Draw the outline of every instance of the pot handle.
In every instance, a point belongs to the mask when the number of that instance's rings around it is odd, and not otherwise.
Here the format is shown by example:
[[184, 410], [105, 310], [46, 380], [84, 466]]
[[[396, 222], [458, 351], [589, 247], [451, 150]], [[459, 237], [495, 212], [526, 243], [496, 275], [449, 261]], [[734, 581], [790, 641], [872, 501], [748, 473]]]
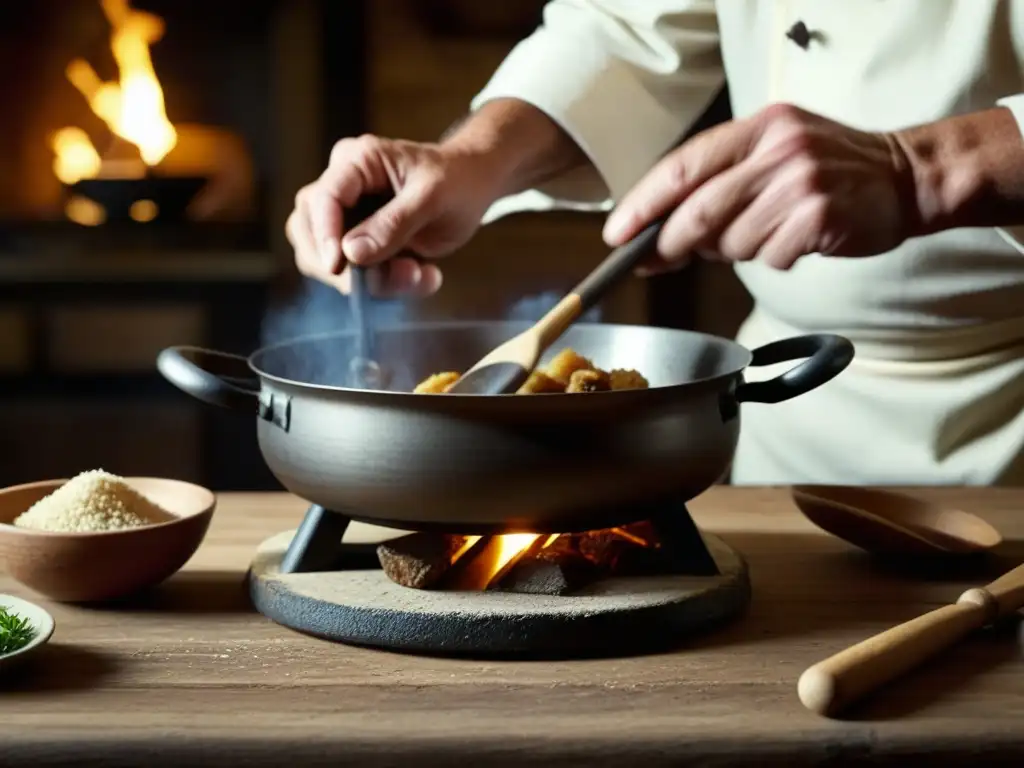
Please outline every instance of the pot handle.
[[163, 349], [157, 359], [157, 368], [166, 379], [180, 389], [203, 402], [220, 407], [243, 410], [252, 410], [258, 399], [260, 391], [259, 381], [253, 375], [246, 357], [192, 346], [176, 346]]
[[833, 379], [849, 365], [854, 356], [854, 345], [844, 337], [832, 334], [812, 334], [779, 340], [753, 350], [752, 366], [764, 366], [792, 360], [806, 358], [803, 362], [775, 378], [765, 381], [739, 384], [734, 395], [739, 402], [778, 403], [806, 393]]

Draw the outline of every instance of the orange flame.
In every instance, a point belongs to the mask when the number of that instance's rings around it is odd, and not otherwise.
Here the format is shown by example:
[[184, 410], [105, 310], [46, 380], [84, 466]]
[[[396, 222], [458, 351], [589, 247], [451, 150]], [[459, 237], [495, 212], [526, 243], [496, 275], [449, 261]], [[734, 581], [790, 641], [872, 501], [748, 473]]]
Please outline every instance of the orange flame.
[[[131, 8], [128, 0], [99, 0], [112, 29], [110, 45], [119, 73], [117, 82], [104, 82], [86, 61], [77, 58], [68, 64], [66, 77], [86, 99], [92, 111], [106, 123], [112, 133], [136, 146], [142, 160], [148, 167], [158, 164], [177, 144], [177, 133], [166, 115], [163, 93], [150, 56], [150, 46], [162, 37], [165, 23], [157, 16]], [[55, 154], [54, 173], [64, 184], [72, 184], [82, 179], [99, 177], [102, 170], [101, 157], [84, 131], [78, 128], [64, 128], [54, 133], [50, 143]]]

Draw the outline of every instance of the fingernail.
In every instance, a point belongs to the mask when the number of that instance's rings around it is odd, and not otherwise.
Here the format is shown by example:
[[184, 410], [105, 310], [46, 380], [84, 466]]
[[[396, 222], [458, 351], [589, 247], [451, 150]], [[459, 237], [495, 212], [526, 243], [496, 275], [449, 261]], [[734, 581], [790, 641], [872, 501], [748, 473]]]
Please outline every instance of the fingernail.
[[372, 257], [376, 249], [375, 243], [368, 237], [363, 235], [359, 235], [352, 238], [346, 238], [343, 243], [345, 255], [348, 260], [358, 263], [361, 263]]
[[340, 244], [337, 238], [325, 238], [320, 245], [320, 257], [324, 268], [332, 271], [336, 269], [340, 258]]

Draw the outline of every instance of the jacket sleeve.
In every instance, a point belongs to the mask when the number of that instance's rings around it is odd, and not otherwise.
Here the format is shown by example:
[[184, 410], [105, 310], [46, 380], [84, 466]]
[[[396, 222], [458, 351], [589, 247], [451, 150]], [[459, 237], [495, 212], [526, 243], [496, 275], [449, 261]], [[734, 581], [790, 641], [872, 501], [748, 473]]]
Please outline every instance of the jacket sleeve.
[[558, 123], [586, 153], [590, 164], [551, 180], [537, 189], [497, 201], [485, 218], [485, 222], [515, 211], [553, 209], [606, 210], [638, 181], [673, 143], [696, 121], [724, 83], [714, 0], [552, 0], [545, 6], [542, 26], [513, 49], [472, 103], [473, 111], [494, 98], [516, 98], [534, 105]]

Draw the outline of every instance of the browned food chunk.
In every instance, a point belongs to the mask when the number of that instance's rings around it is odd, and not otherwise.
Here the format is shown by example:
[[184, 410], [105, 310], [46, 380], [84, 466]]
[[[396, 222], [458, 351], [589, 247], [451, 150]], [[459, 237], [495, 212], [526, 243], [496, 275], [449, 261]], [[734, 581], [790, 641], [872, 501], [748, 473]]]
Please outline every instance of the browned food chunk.
[[609, 371], [610, 389], [615, 390], [644, 389], [649, 388], [649, 383], [645, 377], [635, 370], [627, 369], [615, 369]]
[[530, 375], [526, 382], [517, 390], [517, 394], [534, 394], [561, 393], [565, 391], [565, 384], [557, 380], [540, 370], [534, 370]]
[[588, 359], [578, 354], [570, 348], [565, 348], [547, 365], [546, 372], [550, 377], [567, 385], [573, 373], [578, 370], [593, 370], [597, 367]]
[[459, 552], [467, 542], [466, 536], [420, 532], [407, 535], [384, 543], [378, 546], [377, 553], [383, 571], [391, 580], [400, 585], [420, 589], [427, 589], [436, 584], [441, 577], [449, 571]]
[[573, 372], [570, 378], [569, 383], [565, 391], [568, 393], [581, 393], [607, 391], [611, 389], [609, 375], [603, 371], [582, 369]]
[[[538, 369], [532, 372], [525, 383], [517, 390], [517, 394], [582, 393], [612, 390], [645, 389], [650, 386], [645, 377], [635, 370], [617, 369], [607, 372], [597, 367], [587, 358], [580, 355], [571, 348], [565, 348], [555, 356], [546, 369]], [[439, 394], [449, 392], [461, 375], [456, 372], [440, 372], [432, 375], [420, 382], [412, 392], [419, 394]]]
[[461, 374], [454, 372], [443, 372], [434, 374], [430, 376], [418, 384], [413, 391], [418, 394], [437, 394], [446, 392], [453, 384], [459, 380]]

